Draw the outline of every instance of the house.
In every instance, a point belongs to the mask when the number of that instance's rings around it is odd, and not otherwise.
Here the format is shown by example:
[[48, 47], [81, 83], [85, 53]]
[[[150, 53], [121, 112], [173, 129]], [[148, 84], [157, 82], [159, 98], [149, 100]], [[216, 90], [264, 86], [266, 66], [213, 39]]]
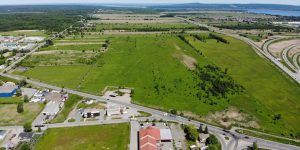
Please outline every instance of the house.
[[12, 97], [15, 93], [19, 87], [20, 86], [16, 85], [12, 82], [8, 82], [4, 83], [1, 87], [0, 85], [0, 97]]
[[169, 129], [160, 129], [156, 127], [150, 126], [145, 128], [140, 129], [139, 134], [139, 149], [142, 150], [155, 150], [162, 149], [163, 145], [164, 145], [163, 142], [170, 142], [172, 141], [172, 137], [171, 130]]
[[4, 139], [7, 133], [5, 130], [0, 130], [0, 140]]
[[195, 145], [191, 145], [190, 148], [190, 150], [198, 150], [198, 147]]
[[30, 132], [23, 132], [18, 135], [20, 136], [18, 136], [21, 141], [29, 141], [27, 142], [31, 141], [32, 137], [33, 139], [34, 133]]
[[63, 104], [61, 103], [56, 102], [52, 101], [50, 101], [45, 107], [45, 108], [42, 113], [44, 114], [42, 115], [48, 115], [52, 116], [56, 115], [59, 111]]
[[199, 137], [199, 141], [203, 143], [205, 143], [207, 138], [211, 135], [208, 134], [200, 133], [198, 139]]
[[107, 105], [106, 110], [106, 115], [108, 116], [119, 115], [127, 113], [126, 108], [127, 107], [124, 107], [116, 105]]
[[94, 117], [100, 116], [100, 111], [96, 109], [84, 109], [82, 113], [82, 117], [85, 118], [96, 118]]
[[158, 128], [149, 126], [151, 127], [143, 128], [139, 131], [139, 150], [158, 150], [160, 139], [160, 130]]
[[171, 130], [169, 129], [160, 129], [160, 135], [161, 139], [159, 139], [163, 142], [171, 142], [172, 141], [172, 137]]

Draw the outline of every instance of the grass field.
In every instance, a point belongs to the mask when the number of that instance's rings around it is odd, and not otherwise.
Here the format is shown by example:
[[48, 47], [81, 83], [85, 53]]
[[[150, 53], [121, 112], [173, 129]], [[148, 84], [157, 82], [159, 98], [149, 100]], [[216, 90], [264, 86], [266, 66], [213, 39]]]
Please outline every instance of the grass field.
[[23, 61], [22, 62], [22, 66], [28, 67], [35, 66], [56, 66], [61, 65], [59, 66], [66, 65], [79, 65], [90, 64], [92, 63], [94, 59], [100, 55], [98, 52], [89, 51], [81, 52], [83, 51], [71, 50], [66, 50], [62, 51], [44, 51], [35, 53], [32, 55], [27, 59]]
[[73, 44], [75, 45], [55, 45], [47, 47], [46, 47], [39, 49], [40, 51], [51, 50], [81, 50], [79, 51], [86, 50], [98, 50], [103, 46], [100, 44], [90, 44], [86, 45], [86, 44], [81, 45], [77, 45]]
[[21, 102], [22, 102], [22, 98], [20, 97], [9, 97], [5, 98], [0, 98], [0, 104], [15, 104]]
[[117, 124], [113, 125], [106, 125], [88, 126], [78, 127], [58, 128], [48, 129], [45, 134], [38, 142], [35, 149], [38, 150], [96, 150], [127, 150], [128, 148], [130, 132], [130, 128], [128, 124]]
[[[195, 46], [198, 50], [192, 48], [187, 44], [180, 40], [177, 36], [165, 35], [133, 35], [129, 37], [124, 35], [117, 35], [104, 37], [110, 40], [111, 44], [108, 51], [96, 61], [96, 65], [76, 66], [67, 66], [35, 67], [28, 71], [21, 74], [42, 81], [91, 93], [98, 94], [103, 90], [105, 86], [119, 86], [134, 87], [135, 91], [133, 98], [133, 102], [167, 111], [171, 109], [176, 109], [187, 114], [195, 114], [202, 117], [206, 115], [210, 112], [223, 110], [231, 106], [235, 106], [239, 111], [250, 115], [250, 118], [254, 117], [262, 131], [279, 134], [287, 136], [292, 135], [300, 135], [299, 107], [300, 87], [284, 75], [268, 62], [256, 54], [251, 47], [240, 41], [232, 38], [226, 37], [230, 44], [219, 43], [214, 40], [208, 40], [204, 42], [197, 41], [191, 37], [187, 36], [191, 44]], [[227, 100], [221, 99], [217, 99], [217, 105], [211, 105], [197, 98], [193, 73], [184, 64], [178, 55], [186, 55], [195, 59], [200, 66], [211, 64], [215, 64], [224, 70], [227, 68], [230, 75], [239, 83], [245, 87], [246, 91], [240, 95], [229, 96]], [[282, 115], [280, 119], [274, 119], [278, 114]], [[205, 56], [199, 55], [199, 49]]]
[[60, 123], [64, 122], [67, 118], [69, 114], [74, 108], [74, 107], [79, 101], [83, 99], [82, 97], [75, 95], [70, 95], [67, 101], [66, 101], [64, 106], [60, 113], [52, 120], [51, 119], [51, 123]]
[[77, 87], [83, 79], [85, 75], [85, 73], [89, 70], [90, 66], [88, 65], [77, 65], [79, 66], [74, 65], [71, 65], [67, 66], [55, 66], [39, 67], [35, 67], [26, 72], [19, 73], [21, 74], [21, 75], [35, 79], [48, 82], [59, 86], [63, 86], [72, 88], [76, 89]]
[[97, 24], [96, 27], [97, 30], [165, 30], [163, 29], [167, 30], [186, 29], [197, 29], [200, 27], [193, 24], [181, 23], [100, 23], [102, 24]]
[[[251, 47], [238, 40], [227, 37], [225, 38], [230, 41], [229, 45], [221, 43], [218, 43], [214, 40], [208, 40], [205, 42], [196, 41], [190, 38], [190, 42], [214, 63], [223, 68], [229, 68], [229, 74], [245, 87], [248, 92], [254, 97], [253, 101], [257, 101], [259, 107], [253, 108], [250, 106], [246, 107], [242, 105], [243, 100], [236, 101], [240, 108], [251, 112], [260, 119], [261, 128], [266, 132], [274, 132], [288, 136], [290, 133], [294, 135], [300, 135], [300, 121], [298, 117], [300, 114], [299, 108], [300, 106], [299, 102], [300, 98], [300, 87], [293, 81], [281, 72], [268, 61], [259, 57], [251, 48]], [[282, 120], [277, 122], [273, 120], [275, 114], [281, 114]]]
[[32, 122], [36, 117], [42, 110], [43, 108], [43, 104], [33, 103], [24, 103], [24, 112], [22, 113], [17, 113], [17, 104], [0, 104], [0, 126], [20, 125], [22, 125], [27, 122]]
[[16, 31], [4, 32], [0, 32], [0, 35], [15, 36], [25, 35], [30, 36], [40, 36], [46, 37], [50, 36], [44, 33], [46, 32], [38, 30], [37, 31], [33, 30], [19, 30], [21, 31]]

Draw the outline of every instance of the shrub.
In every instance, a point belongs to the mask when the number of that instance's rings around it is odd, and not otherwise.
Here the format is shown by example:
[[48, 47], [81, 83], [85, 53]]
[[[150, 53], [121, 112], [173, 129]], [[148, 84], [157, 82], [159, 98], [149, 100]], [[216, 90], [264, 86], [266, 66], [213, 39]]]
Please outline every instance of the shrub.
[[24, 131], [25, 132], [31, 132], [32, 131], [31, 124], [32, 123], [28, 122], [23, 125]]
[[213, 135], [210, 135], [206, 140], [205, 144], [208, 145], [214, 145], [219, 143], [217, 138]]
[[20, 113], [24, 112], [23, 103], [21, 101], [19, 104], [18, 102], [17, 108], [17, 112]]

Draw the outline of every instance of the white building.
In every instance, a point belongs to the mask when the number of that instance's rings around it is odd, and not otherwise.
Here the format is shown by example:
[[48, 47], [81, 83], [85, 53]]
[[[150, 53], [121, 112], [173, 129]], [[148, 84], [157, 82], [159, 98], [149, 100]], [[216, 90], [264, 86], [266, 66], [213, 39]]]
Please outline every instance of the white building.
[[107, 105], [106, 108], [106, 115], [109, 116], [115, 115], [119, 115], [127, 113], [126, 108], [127, 107], [116, 105], [115, 105], [109, 104], [111, 105]]

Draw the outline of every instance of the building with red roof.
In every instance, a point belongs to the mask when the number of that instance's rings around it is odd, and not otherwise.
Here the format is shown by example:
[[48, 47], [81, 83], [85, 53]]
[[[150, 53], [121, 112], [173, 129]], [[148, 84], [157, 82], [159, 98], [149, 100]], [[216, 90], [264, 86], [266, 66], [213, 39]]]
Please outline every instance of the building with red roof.
[[151, 127], [143, 128], [139, 131], [139, 150], [158, 150], [158, 146], [161, 138], [160, 137], [160, 129], [156, 128], [157, 127], [153, 127], [149, 126]]

